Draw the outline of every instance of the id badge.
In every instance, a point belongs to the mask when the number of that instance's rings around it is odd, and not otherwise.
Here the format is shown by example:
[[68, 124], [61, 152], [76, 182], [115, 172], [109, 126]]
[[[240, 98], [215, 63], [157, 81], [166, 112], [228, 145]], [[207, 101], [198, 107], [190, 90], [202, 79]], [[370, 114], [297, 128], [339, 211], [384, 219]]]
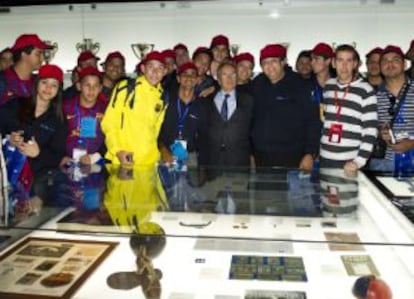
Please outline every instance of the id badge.
[[182, 147], [186, 150], [187, 150], [187, 141], [183, 139], [176, 139], [175, 142], [177, 142], [181, 143]]
[[87, 138], [95, 138], [96, 136], [96, 128], [97, 122], [96, 118], [88, 117], [84, 117], [81, 119], [80, 128], [80, 137]]
[[329, 142], [335, 143], [339, 143], [341, 142], [342, 134], [342, 124], [332, 124], [329, 130]]
[[81, 157], [87, 154], [87, 150], [86, 149], [74, 148], [73, 150], [73, 154], [72, 156], [73, 160], [77, 163], [79, 162]]

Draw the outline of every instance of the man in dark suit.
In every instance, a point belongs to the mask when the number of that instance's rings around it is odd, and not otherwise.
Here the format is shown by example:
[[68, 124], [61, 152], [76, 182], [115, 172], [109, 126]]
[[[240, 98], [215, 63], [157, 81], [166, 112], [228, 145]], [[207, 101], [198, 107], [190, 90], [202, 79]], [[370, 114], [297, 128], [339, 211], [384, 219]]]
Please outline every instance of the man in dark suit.
[[250, 133], [253, 108], [253, 98], [247, 94], [240, 92], [236, 92], [237, 78], [237, 70], [235, 65], [231, 62], [224, 62], [218, 68], [217, 73], [220, 90], [214, 94], [205, 102], [206, 114], [206, 132], [205, 145], [200, 151], [201, 158], [200, 162], [204, 161], [205, 165], [225, 167], [232, 166], [239, 166], [246, 167], [250, 165], [250, 156], [251, 152], [250, 141]]

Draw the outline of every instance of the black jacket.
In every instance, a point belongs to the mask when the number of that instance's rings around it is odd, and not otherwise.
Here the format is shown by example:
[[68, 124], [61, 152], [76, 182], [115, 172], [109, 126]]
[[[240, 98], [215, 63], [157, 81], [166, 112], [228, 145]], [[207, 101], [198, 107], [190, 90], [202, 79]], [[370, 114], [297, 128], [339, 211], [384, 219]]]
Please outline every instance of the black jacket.
[[319, 111], [317, 106], [311, 104], [311, 85], [296, 74], [292, 72], [286, 72], [284, 77], [274, 85], [263, 73], [256, 77], [253, 82], [254, 113], [253, 120], [252, 139], [255, 152], [269, 154], [278, 158], [281, 162], [286, 161], [291, 161], [289, 166], [294, 167], [298, 167], [301, 158], [306, 154], [314, 154], [318, 153], [320, 138]]
[[204, 107], [206, 115], [206, 137], [202, 139], [205, 144], [200, 151], [200, 163], [205, 165], [225, 167], [230, 166], [237, 166], [248, 167], [250, 164], [251, 144], [250, 140], [251, 124], [253, 109], [253, 98], [247, 94], [240, 92], [236, 92], [236, 98], [237, 104], [236, 109], [230, 119], [225, 122], [221, 117], [214, 102], [215, 93], [209, 98], [204, 100]]
[[[199, 141], [202, 130], [204, 130], [205, 122], [204, 116], [202, 109], [202, 102], [206, 99], [195, 99], [188, 106], [188, 112], [183, 122], [183, 137], [187, 142], [187, 148], [189, 152], [198, 152], [200, 147]], [[177, 102], [178, 96], [176, 92], [170, 99], [158, 139], [162, 143], [168, 148], [171, 146], [178, 137], [178, 124], [179, 120]], [[181, 113], [184, 113], [186, 106], [180, 101], [178, 101], [181, 106]]]
[[34, 137], [39, 145], [40, 151], [39, 155], [35, 158], [29, 158], [30, 165], [32, 170], [35, 174], [41, 172], [42, 170], [56, 168], [65, 154], [65, 145], [67, 133], [67, 129], [66, 124], [58, 119], [52, 108], [50, 108], [38, 118], [34, 118], [23, 125], [19, 120], [19, 109], [23, 106], [25, 101], [30, 101], [30, 99], [21, 99], [9, 101], [4, 105], [0, 107], [0, 132], [3, 136], [12, 132], [15, 131], [23, 130], [25, 141], [27, 141]]

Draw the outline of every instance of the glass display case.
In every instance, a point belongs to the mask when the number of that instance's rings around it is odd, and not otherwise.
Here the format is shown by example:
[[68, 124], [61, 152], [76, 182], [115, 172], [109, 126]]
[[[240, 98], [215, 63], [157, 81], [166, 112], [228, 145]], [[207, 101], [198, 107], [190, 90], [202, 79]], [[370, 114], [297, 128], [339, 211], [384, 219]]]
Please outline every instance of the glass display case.
[[[238, 168], [230, 169], [210, 168], [179, 171], [171, 166], [122, 168], [108, 164], [101, 169], [75, 167], [46, 173], [35, 178], [30, 192], [9, 187], [7, 202], [3, 202], [1, 238], [2, 254], [0, 262], [0, 298], [20, 298], [24, 295], [35, 298], [97, 298], [207, 298], [222, 299], [251, 298], [307, 298], [328, 299], [355, 298], [351, 290], [359, 276], [373, 275], [387, 284], [393, 293], [393, 298], [411, 298], [414, 293], [414, 231], [412, 222], [392, 203], [399, 199], [390, 197], [375, 180], [378, 176], [361, 172], [354, 176], [347, 176], [342, 169], [328, 169], [307, 173], [294, 169], [270, 168], [250, 170]], [[67, 256], [72, 251], [79, 263], [79, 252], [85, 253], [91, 266], [67, 266], [75, 258]], [[46, 247], [62, 252], [60, 256], [34, 253], [32, 249]], [[19, 264], [27, 261], [29, 250], [31, 254], [28, 264], [24, 267]], [[105, 246], [101, 253], [93, 255], [99, 246]], [[77, 248], [65, 251], [66, 247]]]

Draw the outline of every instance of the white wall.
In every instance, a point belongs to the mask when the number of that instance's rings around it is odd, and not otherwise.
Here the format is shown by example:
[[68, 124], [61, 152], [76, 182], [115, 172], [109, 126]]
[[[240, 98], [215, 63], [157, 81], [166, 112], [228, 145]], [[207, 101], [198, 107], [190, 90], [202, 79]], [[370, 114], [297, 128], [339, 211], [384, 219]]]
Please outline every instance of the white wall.
[[[229, 37], [231, 43], [241, 44], [241, 51], [251, 51], [258, 58], [260, 49], [267, 43], [290, 42], [288, 58], [293, 65], [298, 51], [313, 47], [319, 41], [338, 44], [356, 42], [357, 48], [362, 56], [375, 46], [384, 46], [390, 43], [400, 45], [405, 52], [414, 36], [414, 32], [410, 29], [414, 19], [414, 1], [401, 1], [391, 5], [377, 4], [378, 0], [346, 0], [303, 1], [295, 0], [263, 1], [244, 1], [208, 1], [185, 3], [166, 2], [164, 7], [159, 3], [98, 4], [95, 10], [89, 5], [74, 5], [72, 12], [66, 5], [13, 8], [10, 14], [0, 14], [0, 49], [13, 44], [16, 37], [22, 33], [38, 33], [41, 38], [58, 42], [59, 49], [53, 61], [67, 70], [72, 69], [76, 62], [77, 52], [75, 48], [76, 43], [87, 37], [100, 42], [101, 48], [98, 54], [103, 60], [107, 53], [114, 50], [120, 50], [127, 58], [127, 70], [131, 72], [138, 61], [131, 49], [131, 43], [144, 42], [154, 43], [157, 50], [171, 47], [178, 42], [185, 42], [192, 52], [199, 45], [208, 46], [212, 37], [221, 32]], [[280, 18], [271, 18], [270, 13], [278, 12]]]

